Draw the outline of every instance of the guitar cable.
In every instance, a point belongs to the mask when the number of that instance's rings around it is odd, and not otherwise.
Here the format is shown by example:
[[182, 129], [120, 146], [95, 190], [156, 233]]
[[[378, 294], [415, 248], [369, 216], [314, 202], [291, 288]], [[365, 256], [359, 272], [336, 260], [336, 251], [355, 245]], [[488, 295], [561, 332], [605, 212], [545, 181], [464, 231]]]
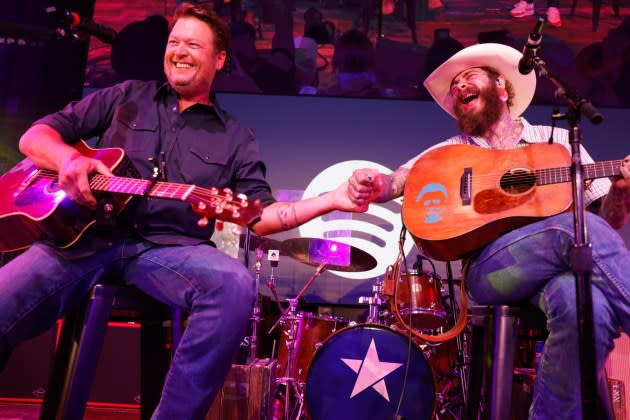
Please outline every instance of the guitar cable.
[[[408, 380], [409, 370], [411, 362], [411, 353], [413, 337], [412, 332], [413, 325], [412, 324], [412, 312], [410, 309], [409, 314], [407, 341], [408, 339], [407, 356], [407, 360], [405, 364], [405, 369], [403, 378], [401, 391], [395, 413], [391, 418], [401, 420], [400, 412], [407, 386]], [[405, 272], [408, 272], [406, 259], [404, 251], [404, 245], [407, 231], [405, 226], [403, 224], [399, 239], [399, 253]], [[394, 291], [393, 289], [394, 296], [396, 296], [398, 287], [398, 279], [400, 275], [399, 271], [394, 278]], [[394, 305], [398, 303], [393, 300]], [[409, 281], [409, 287], [411, 287], [411, 283]]]

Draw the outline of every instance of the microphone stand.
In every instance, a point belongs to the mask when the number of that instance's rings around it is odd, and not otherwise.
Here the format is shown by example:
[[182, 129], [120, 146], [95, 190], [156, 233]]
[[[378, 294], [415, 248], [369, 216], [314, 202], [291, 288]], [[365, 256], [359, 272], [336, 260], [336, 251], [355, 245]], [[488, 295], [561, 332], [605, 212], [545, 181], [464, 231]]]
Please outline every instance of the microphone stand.
[[377, 17], [377, 39], [383, 37], [382, 25], [383, 23], [383, 4], [384, 0], [379, 0], [378, 14]]
[[580, 153], [580, 146], [582, 142], [582, 134], [579, 122], [582, 115], [594, 124], [602, 123], [603, 117], [593, 105], [564, 83], [555, 75], [547, 69], [546, 64], [540, 57], [534, 56], [534, 65], [540, 77], [549, 79], [557, 88], [556, 95], [567, 99], [569, 107], [564, 119], [569, 123], [569, 139], [571, 147], [571, 174], [574, 205], [573, 206], [575, 242], [571, 253], [571, 267], [576, 280], [576, 298], [578, 337], [578, 347], [580, 362], [581, 381], [582, 415], [583, 419], [594, 419], [601, 410], [601, 402], [597, 397], [597, 373], [594, 337], [593, 311], [591, 281], [592, 265], [592, 252], [591, 245], [587, 239], [587, 230], [585, 220], [584, 191], [584, 176]]

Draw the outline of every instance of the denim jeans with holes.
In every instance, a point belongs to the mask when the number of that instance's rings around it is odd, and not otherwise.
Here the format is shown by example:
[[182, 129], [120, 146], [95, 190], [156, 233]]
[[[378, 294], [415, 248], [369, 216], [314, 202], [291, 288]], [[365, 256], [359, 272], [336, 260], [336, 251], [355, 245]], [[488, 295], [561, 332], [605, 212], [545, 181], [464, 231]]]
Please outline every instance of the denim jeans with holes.
[[[488, 245], [470, 265], [466, 279], [472, 295], [479, 304], [496, 305], [529, 301], [541, 308], [546, 315], [549, 335], [545, 343], [535, 384], [533, 400], [530, 410], [530, 419], [581, 419], [581, 402], [580, 371], [576, 307], [575, 279], [570, 264], [570, 252], [574, 243], [573, 216], [570, 212], [554, 216], [512, 231]], [[630, 332], [630, 254], [621, 237], [600, 217], [587, 212], [588, 242], [592, 244], [593, 265], [592, 290], [595, 337], [588, 339], [594, 339], [598, 372], [602, 372], [606, 358], [613, 347], [613, 339], [618, 337], [620, 328]]]

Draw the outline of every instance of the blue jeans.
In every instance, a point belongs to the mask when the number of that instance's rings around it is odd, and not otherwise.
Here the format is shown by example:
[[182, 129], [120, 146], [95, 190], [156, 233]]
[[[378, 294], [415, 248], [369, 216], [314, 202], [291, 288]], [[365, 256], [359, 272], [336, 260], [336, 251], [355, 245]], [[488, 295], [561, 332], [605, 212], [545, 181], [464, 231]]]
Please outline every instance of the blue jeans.
[[17, 344], [50, 328], [58, 318], [76, 307], [100, 278], [112, 278], [121, 283], [134, 285], [149, 295], [169, 305], [189, 311], [188, 323], [167, 375], [160, 402], [153, 415], [153, 419], [203, 419], [230, 369], [233, 357], [245, 333], [255, 294], [255, 284], [252, 276], [243, 264], [209, 245], [179, 246], [166, 246], [156, 245], [137, 238], [127, 238], [101, 251], [69, 260], [49, 246], [39, 243], [0, 269], [0, 354], [5, 353]]
[[[545, 344], [534, 389], [534, 396], [530, 411], [530, 419], [581, 419], [581, 399], [577, 320], [575, 300], [575, 281], [570, 264], [570, 252], [573, 242], [573, 217], [571, 213], [564, 213], [512, 231], [487, 246], [471, 264], [467, 276], [467, 283], [473, 297], [481, 304], [509, 304], [529, 300], [543, 310], [547, 317], [547, 327], [549, 334]], [[602, 218], [587, 212], [588, 241], [592, 244], [593, 258], [592, 289], [596, 355], [598, 372], [602, 372], [606, 358], [613, 347], [613, 339], [618, 337], [620, 327], [630, 332], [630, 253], [621, 238]]]

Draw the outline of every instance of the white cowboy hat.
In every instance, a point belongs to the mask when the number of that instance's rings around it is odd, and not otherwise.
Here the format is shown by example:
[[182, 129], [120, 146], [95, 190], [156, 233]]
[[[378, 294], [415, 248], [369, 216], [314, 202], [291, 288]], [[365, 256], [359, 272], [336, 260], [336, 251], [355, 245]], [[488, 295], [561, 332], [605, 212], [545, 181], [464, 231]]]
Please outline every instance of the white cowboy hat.
[[514, 90], [514, 96], [510, 110], [511, 116], [515, 118], [520, 116], [530, 104], [536, 88], [536, 75], [533, 71], [526, 75], [522, 75], [518, 70], [518, 63], [522, 56], [521, 52], [507, 45], [494, 43], [483, 43], [467, 47], [456, 53], [431, 73], [424, 81], [424, 85], [437, 103], [452, 116], [455, 117], [453, 99], [450, 94], [451, 82], [461, 72], [469, 68], [486, 66], [493, 68], [511, 82]]

